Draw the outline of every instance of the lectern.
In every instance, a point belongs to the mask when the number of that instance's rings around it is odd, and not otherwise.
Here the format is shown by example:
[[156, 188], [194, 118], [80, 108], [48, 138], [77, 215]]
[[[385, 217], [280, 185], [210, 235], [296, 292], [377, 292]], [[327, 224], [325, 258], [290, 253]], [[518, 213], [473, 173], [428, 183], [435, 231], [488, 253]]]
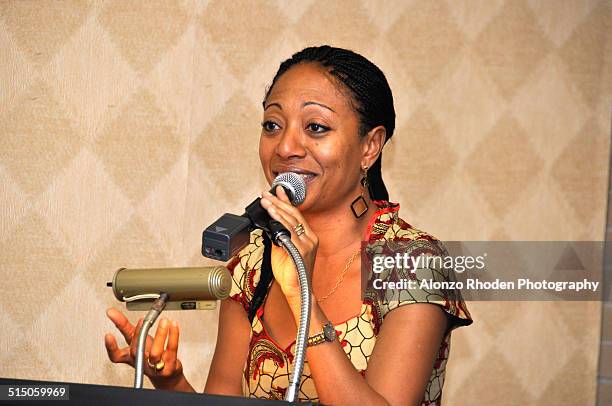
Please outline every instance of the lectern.
[[[29, 380], [0, 378], [0, 385], [4, 386], [21, 387], [27, 386], [38, 387], [57, 385], [68, 385], [68, 400], [47, 400], [42, 402], [38, 400], [29, 401], [25, 400], [6, 400], [6, 396], [0, 400], [0, 404], [22, 406], [27, 404], [46, 405], [90, 405], [94, 406], [153, 405], [184, 406], [195, 405], [199, 406], [206, 405], [233, 406], [245, 405], [262, 406], [287, 404], [286, 401], [263, 400], [238, 397], [167, 391], [163, 390], [144, 389], [73, 383], [37, 381]], [[313, 403], [299, 403], [308, 405]]]

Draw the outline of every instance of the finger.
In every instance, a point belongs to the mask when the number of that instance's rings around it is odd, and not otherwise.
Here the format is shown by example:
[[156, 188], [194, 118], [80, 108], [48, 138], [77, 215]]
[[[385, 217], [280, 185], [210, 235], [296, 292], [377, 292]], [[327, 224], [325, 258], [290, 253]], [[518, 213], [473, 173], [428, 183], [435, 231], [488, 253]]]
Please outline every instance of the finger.
[[180, 368], [180, 362], [177, 357], [179, 338], [179, 332], [178, 323], [174, 321], [170, 323], [168, 341], [166, 349], [162, 355], [162, 359], [166, 367], [160, 372], [164, 375], [171, 375], [175, 374], [177, 369]]
[[302, 214], [297, 207], [293, 206], [288, 200], [287, 195], [283, 191], [284, 196], [287, 197], [286, 202], [280, 198], [273, 195], [268, 192], [264, 193], [264, 196], [262, 200], [262, 206], [267, 209], [269, 207], [273, 207], [278, 210], [284, 212], [290, 223], [292, 227], [298, 224], [302, 224], [305, 229], [309, 230], [307, 223]]
[[111, 334], [106, 334], [104, 340], [109, 359], [114, 363], [126, 363], [131, 365], [132, 361], [130, 357], [129, 351], [127, 347], [122, 349], [118, 347], [115, 337]]
[[180, 333], [178, 323], [175, 319], [170, 325], [169, 332], [168, 340], [166, 349], [165, 354], [169, 354], [167, 355], [176, 357], [178, 352], [179, 340]]
[[298, 224], [294, 218], [287, 215], [281, 211], [275, 210], [269, 213], [271, 217], [281, 223], [291, 234], [291, 239], [302, 255], [304, 255], [312, 249], [316, 244], [316, 236], [311, 232], [309, 232], [309, 228], [305, 225], [302, 226], [304, 230], [299, 230], [297, 227]]
[[270, 207], [266, 209], [271, 218], [279, 222], [290, 231], [293, 236], [295, 229], [294, 228], [298, 224], [295, 218], [289, 215], [285, 212], [281, 210], [276, 207]]
[[108, 317], [114, 324], [121, 333], [126, 341], [128, 345], [131, 344], [132, 338], [134, 334], [134, 327], [125, 316], [121, 312], [114, 308], [109, 308], [106, 313]]
[[282, 201], [287, 202], [285, 203], [291, 204], [291, 200], [289, 198], [287, 194], [282, 186], [278, 185], [276, 188], [276, 197], [277, 197]]
[[[288, 225], [292, 227], [298, 224], [301, 214], [292, 206], [288, 205], [280, 200], [270, 195], [262, 197], [261, 203], [262, 207], [267, 210], [269, 214], [273, 217], [273, 213], [278, 213], [288, 220], [288, 224], [283, 224], [288, 227]], [[279, 221], [279, 219], [275, 219]]]
[[[292, 239], [302, 253], [307, 246], [317, 245], [316, 236], [311, 229], [299, 210], [291, 205], [278, 199], [268, 192], [264, 192], [261, 201], [262, 206], [274, 220], [278, 221], [286, 228], [290, 231]], [[301, 224], [304, 231], [298, 235], [296, 230], [297, 224]]]
[[[272, 205], [283, 208], [285, 210], [294, 212], [298, 215], [299, 211], [296, 207], [292, 205], [283, 189], [279, 186], [281, 190], [282, 195], [280, 196], [273, 194], [266, 190], [263, 195], [264, 200], [269, 200]], [[282, 196], [285, 196], [285, 200], [281, 199]]]
[[164, 318], [160, 320], [151, 348], [148, 358], [152, 364], [158, 363], [162, 358], [162, 354], [164, 350], [165, 345], [168, 334], [168, 320]]
[[[285, 212], [281, 209], [274, 208], [270, 208], [269, 213], [271, 217], [280, 222], [290, 231], [292, 239], [293, 239], [295, 243], [295, 238], [299, 238], [299, 240], [304, 241], [314, 235], [305, 220], [296, 217], [290, 213]], [[300, 225], [303, 230], [301, 232], [298, 228]]]

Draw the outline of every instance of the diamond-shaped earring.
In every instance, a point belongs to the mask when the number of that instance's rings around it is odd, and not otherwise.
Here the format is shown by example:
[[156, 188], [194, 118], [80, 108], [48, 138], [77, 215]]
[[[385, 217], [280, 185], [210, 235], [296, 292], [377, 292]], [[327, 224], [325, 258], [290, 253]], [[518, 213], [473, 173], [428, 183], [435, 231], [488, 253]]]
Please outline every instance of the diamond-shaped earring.
[[362, 191], [360, 195], [351, 203], [351, 209], [355, 217], [358, 219], [364, 215], [368, 210], [369, 208], [365, 199], [363, 195], [363, 190], [367, 190], [368, 186], [368, 182], [367, 175], [368, 165], [363, 168], [364, 173], [360, 181], [362, 187]]

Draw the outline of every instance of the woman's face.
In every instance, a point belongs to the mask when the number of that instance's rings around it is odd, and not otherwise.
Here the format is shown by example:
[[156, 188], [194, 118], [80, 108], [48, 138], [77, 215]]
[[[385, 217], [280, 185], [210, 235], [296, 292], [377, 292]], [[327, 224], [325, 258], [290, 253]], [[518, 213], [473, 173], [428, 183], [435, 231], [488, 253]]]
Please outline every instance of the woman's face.
[[279, 173], [291, 171], [303, 176], [307, 186], [307, 196], [305, 202], [299, 207], [302, 212], [324, 211], [344, 203], [349, 204], [360, 191], [361, 170], [364, 146], [358, 134], [359, 126], [358, 116], [349, 105], [350, 101], [324, 69], [318, 65], [310, 63], [303, 63], [292, 67], [279, 78], [271, 90], [265, 103], [259, 149], [260, 158], [266, 178], [270, 183]]

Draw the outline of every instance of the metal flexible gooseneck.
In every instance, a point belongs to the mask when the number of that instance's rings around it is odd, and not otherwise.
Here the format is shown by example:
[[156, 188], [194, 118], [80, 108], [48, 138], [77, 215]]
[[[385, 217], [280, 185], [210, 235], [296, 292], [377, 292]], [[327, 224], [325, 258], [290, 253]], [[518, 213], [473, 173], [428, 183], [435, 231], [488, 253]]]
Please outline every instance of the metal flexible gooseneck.
[[297, 269], [300, 288], [301, 305], [300, 306], [300, 319], [297, 331], [294, 360], [294, 368], [289, 380], [289, 385], [285, 394], [285, 400], [291, 402], [295, 402], [297, 398], [298, 389], [303, 369], [309, 328], [311, 305], [311, 300], [309, 283], [306, 268], [302, 256], [287, 234], [282, 234], [277, 237], [280, 243], [291, 257]]
[[144, 355], [146, 344], [146, 340], [149, 331], [165, 307], [169, 296], [165, 293], [162, 293], [153, 303], [149, 311], [144, 319], [138, 336], [137, 346], [134, 388], [141, 389], [143, 385], [144, 359]]

